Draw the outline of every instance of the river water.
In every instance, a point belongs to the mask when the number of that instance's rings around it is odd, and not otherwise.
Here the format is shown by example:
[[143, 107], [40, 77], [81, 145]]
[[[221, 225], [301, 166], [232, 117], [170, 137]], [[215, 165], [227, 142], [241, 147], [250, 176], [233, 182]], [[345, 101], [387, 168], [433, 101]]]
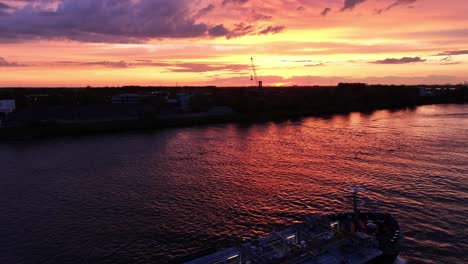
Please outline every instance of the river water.
[[320, 118], [310, 118], [247, 125], [232, 124], [161, 130], [151, 132], [48, 139], [32, 142], [0, 143], [0, 263], [175, 263], [228, 246], [241, 238], [255, 238], [269, 233], [276, 226], [294, 222], [306, 214], [351, 210], [345, 186], [366, 186], [369, 208], [393, 213], [399, 220], [406, 239], [400, 256], [408, 263], [468, 263], [468, 202], [468, 105], [433, 105], [410, 109], [391, 111], [384, 110], [366, 114], [358, 113]]

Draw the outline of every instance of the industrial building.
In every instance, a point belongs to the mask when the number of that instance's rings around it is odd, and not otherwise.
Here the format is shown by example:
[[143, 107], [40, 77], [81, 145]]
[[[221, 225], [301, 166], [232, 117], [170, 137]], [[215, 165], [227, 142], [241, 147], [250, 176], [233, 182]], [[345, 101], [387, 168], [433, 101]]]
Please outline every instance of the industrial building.
[[9, 99], [7, 100], [0, 100], [0, 127], [2, 127], [6, 116], [7, 115], [15, 111], [16, 107], [16, 103], [15, 100]]
[[16, 108], [16, 104], [15, 100], [9, 99], [7, 100], [0, 100], [0, 114], [4, 114], [4, 115], [12, 113]]
[[119, 95], [114, 95], [111, 100], [112, 104], [126, 104], [124, 105], [133, 104], [139, 104], [142, 102], [143, 96], [139, 94], [117, 94]]

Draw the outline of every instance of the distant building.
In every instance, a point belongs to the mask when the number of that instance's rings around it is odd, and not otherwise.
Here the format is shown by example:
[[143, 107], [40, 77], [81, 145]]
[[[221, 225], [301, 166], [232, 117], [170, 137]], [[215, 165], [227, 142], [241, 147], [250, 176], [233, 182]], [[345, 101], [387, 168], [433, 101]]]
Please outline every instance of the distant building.
[[0, 100], [0, 113], [5, 115], [8, 114], [12, 113], [16, 108], [16, 104], [15, 100], [9, 99], [7, 100]]
[[8, 99], [10, 100], [0, 100], [0, 127], [2, 127], [5, 116], [11, 113], [16, 110], [16, 105], [15, 100], [14, 100]]
[[111, 100], [112, 104], [126, 104], [124, 105], [133, 104], [141, 104], [144, 97], [142, 95], [138, 94], [120, 94], [118, 95], [114, 95]]
[[338, 86], [338, 88], [363, 88], [367, 87], [367, 83], [339, 83]]
[[179, 103], [179, 100], [175, 98], [170, 98], [172, 99], [167, 99], [167, 104], [170, 105], [177, 105], [178, 107]]
[[214, 106], [216, 107], [212, 107], [208, 110], [208, 114], [213, 115], [231, 115], [236, 113], [233, 109], [227, 106]]
[[49, 102], [49, 95], [47, 94], [31, 94], [26, 96], [30, 102], [31, 103], [35, 105], [42, 104], [48, 104]]
[[430, 96], [434, 95], [432, 88], [424, 87], [419, 87], [419, 96], [424, 97]]
[[180, 108], [184, 111], [191, 111], [190, 101], [192, 97], [192, 95], [188, 94], [178, 94], [178, 99], [180, 106]]
[[166, 102], [169, 98], [169, 93], [167, 92], [161, 91], [151, 92], [151, 97], [163, 98]]

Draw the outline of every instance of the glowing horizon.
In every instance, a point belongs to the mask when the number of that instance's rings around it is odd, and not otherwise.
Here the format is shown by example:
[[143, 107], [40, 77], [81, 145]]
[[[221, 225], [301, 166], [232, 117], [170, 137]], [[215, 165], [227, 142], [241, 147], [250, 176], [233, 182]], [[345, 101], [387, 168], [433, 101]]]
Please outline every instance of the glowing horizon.
[[267, 86], [290, 85], [331, 85], [345, 81], [356, 81], [374, 84], [433, 84], [460, 83], [468, 80], [466, 65], [468, 61], [468, 6], [464, 0], [354, 0], [274, 0], [266, 2], [258, 0], [202, 0], [198, 1], [178, 0], [80, 0], [0, 0], [0, 87], [63, 87], [143, 85], [156, 86], [191, 85], [252, 86], [250, 58], [254, 56], [260, 77]]

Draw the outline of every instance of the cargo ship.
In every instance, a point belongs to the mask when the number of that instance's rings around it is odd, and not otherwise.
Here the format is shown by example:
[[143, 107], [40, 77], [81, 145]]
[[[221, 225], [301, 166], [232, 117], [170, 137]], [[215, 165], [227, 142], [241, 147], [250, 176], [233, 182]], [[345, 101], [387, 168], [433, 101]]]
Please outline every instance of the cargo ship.
[[367, 212], [359, 208], [360, 200], [360, 193], [364, 188], [349, 187], [352, 191], [353, 211], [323, 215], [314, 214], [305, 216], [302, 222], [290, 226], [282, 231], [274, 232], [268, 236], [245, 242], [239, 245], [187, 262], [185, 264], [267, 264], [271, 263], [294, 264], [337, 264], [346, 263], [350, 264], [387, 263], [394, 263], [398, 257], [403, 238], [398, 222], [393, 215], [387, 213]]

